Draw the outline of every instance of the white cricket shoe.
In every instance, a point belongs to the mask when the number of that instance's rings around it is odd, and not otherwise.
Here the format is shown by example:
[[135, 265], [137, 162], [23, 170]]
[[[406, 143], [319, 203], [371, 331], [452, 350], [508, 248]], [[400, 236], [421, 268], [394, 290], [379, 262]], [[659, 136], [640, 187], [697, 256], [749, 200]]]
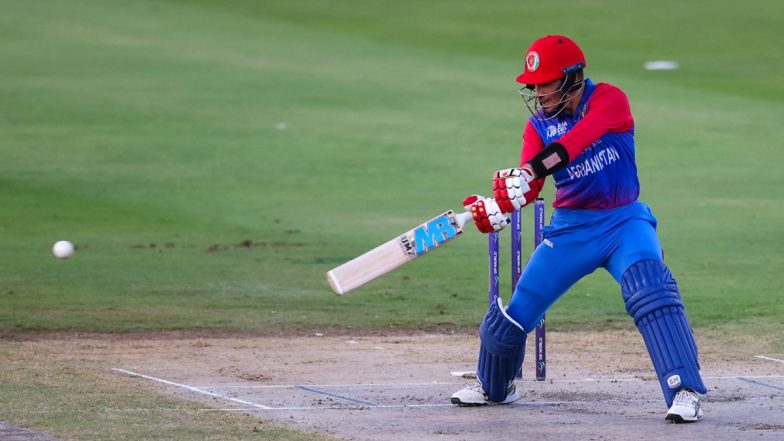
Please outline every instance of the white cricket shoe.
[[683, 423], [696, 422], [702, 417], [703, 413], [700, 407], [700, 400], [697, 394], [687, 389], [683, 389], [678, 391], [666, 416], [666, 420], [676, 423]]
[[451, 403], [460, 406], [476, 406], [489, 405], [508, 404], [516, 401], [520, 399], [513, 380], [507, 388], [507, 396], [502, 402], [489, 401], [480, 383], [467, 387], [453, 394], [451, 398]]

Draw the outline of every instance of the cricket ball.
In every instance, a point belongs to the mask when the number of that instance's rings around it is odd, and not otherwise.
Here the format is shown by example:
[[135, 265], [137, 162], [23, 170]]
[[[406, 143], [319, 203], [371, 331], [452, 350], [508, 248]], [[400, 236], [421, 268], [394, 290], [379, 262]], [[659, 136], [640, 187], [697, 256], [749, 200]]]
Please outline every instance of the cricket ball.
[[53, 245], [52, 250], [53, 254], [58, 258], [63, 259], [70, 257], [74, 252], [74, 246], [70, 241], [62, 240], [57, 242]]

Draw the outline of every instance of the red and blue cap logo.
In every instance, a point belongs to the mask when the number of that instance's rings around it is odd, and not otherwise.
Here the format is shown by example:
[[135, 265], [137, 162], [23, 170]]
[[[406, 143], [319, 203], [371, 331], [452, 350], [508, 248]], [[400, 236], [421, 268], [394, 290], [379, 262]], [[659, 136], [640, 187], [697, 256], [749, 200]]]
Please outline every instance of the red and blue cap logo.
[[539, 54], [534, 51], [529, 51], [526, 57], [526, 67], [528, 71], [532, 72], [537, 70], [539, 66], [540, 62]]

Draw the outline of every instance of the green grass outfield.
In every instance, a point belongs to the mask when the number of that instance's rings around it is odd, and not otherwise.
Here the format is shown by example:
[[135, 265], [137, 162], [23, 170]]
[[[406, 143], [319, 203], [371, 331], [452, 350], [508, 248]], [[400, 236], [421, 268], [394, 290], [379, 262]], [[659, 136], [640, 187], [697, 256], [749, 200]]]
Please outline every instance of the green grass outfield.
[[[491, 171], [516, 164], [525, 117], [514, 80], [529, 42], [542, 34], [564, 32], [584, 46], [591, 78], [616, 84], [628, 92], [635, 115], [642, 195], [657, 215], [668, 262], [678, 279], [695, 327], [748, 327], [749, 332], [780, 333], [784, 266], [784, 175], [781, 171], [784, 104], [781, 7], [776, 1], [655, 2], [595, 1], [533, 2], [299, 1], [4, 1], [0, 26], [0, 332], [77, 331], [234, 330], [260, 332], [346, 328], [365, 330], [477, 326], [486, 305], [486, 238], [475, 232], [343, 298], [332, 295], [323, 277], [326, 271], [449, 208], [457, 208], [465, 194], [488, 192]], [[629, 325], [617, 287], [607, 274], [597, 273], [575, 287], [548, 314], [554, 329], [599, 329]], [[58, 239], [69, 239], [80, 247], [72, 259], [52, 258], [50, 247]], [[671, 72], [644, 71], [644, 61], [676, 59], [682, 68]], [[526, 214], [526, 234], [530, 248], [530, 214]]]

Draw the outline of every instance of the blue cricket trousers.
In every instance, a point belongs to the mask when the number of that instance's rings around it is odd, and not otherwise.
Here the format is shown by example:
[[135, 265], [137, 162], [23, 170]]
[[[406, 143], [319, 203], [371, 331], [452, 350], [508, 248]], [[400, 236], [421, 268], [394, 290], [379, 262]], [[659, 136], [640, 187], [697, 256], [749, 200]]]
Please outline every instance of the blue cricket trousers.
[[577, 281], [601, 267], [607, 269], [619, 284], [625, 271], [635, 262], [645, 259], [662, 260], [662, 249], [656, 233], [656, 220], [647, 204], [637, 201], [618, 208], [606, 210], [591, 210], [558, 208], [553, 213], [550, 225], [544, 228], [542, 243], [533, 253], [520, 278], [506, 312], [527, 331], [531, 332], [549, 307], [555, 303]]

